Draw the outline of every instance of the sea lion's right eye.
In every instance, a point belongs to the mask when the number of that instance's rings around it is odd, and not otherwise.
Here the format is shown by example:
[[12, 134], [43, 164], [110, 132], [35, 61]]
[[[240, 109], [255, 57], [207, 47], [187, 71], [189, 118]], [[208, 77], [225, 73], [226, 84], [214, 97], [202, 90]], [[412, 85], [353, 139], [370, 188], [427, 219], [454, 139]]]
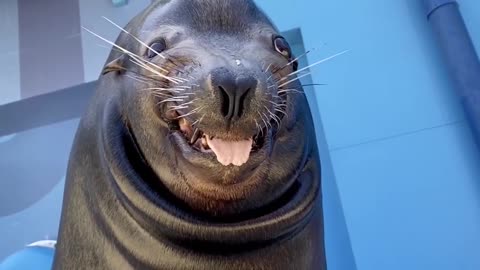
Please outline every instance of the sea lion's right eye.
[[292, 54], [291, 49], [287, 41], [282, 37], [276, 37], [273, 42], [274, 42], [274, 46], [277, 52], [287, 58], [290, 58]]
[[151, 47], [147, 50], [146, 55], [149, 58], [153, 58], [162, 52], [166, 49], [166, 44], [164, 40], [158, 40], [154, 42], [148, 47]]

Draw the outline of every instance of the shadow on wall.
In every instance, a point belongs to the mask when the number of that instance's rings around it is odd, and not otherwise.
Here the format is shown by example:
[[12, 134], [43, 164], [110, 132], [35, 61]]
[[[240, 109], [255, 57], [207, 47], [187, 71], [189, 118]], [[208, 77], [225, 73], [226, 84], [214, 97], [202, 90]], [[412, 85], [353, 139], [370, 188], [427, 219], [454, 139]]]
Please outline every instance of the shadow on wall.
[[0, 247], [0, 261], [7, 256], [23, 247], [29, 243], [43, 239], [56, 237], [60, 217], [61, 205], [63, 194], [64, 177], [71, 145], [73, 141], [74, 134], [78, 124], [78, 119], [68, 121], [35, 129], [17, 134], [15, 136], [3, 137], [0, 141], [0, 179], [2, 188], [0, 190], [0, 230], [2, 234], [2, 243]]

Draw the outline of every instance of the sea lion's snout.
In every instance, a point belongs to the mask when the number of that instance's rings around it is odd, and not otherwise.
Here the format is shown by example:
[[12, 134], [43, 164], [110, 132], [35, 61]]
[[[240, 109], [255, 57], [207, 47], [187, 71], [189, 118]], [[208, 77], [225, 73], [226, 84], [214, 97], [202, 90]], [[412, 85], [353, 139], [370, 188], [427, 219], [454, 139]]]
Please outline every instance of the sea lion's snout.
[[252, 96], [256, 89], [257, 85], [257, 80], [252, 76], [245, 75], [243, 76], [237, 76], [226, 68], [217, 68], [211, 72], [210, 77], [209, 75], [211, 91], [218, 93], [216, 94], [220, 99], [220, 113], [228, 123], [239, 120], [242, 116], [252, 97]]
[[198, 103], [202, 104], [210, 101], [209, 109], [209, 113], [204, 116], [203, 121], [198, 121], [197, 125], [193, 125], [187, 118], [183, 118], [179, 123], [179, 127], [185, 136], [188, 142], [195, 148], [206, 154], [213, 154], [218, 162], [225, 166], [232, 164], [235, 166], [240, 166], [248, 162], [251, 153], [263, 146], [264, 134], [266, 134], [256, 121], [254, 115], [258, 110], [257, 106], [252, 105], [255, 101], [255, 95], [259, 82], [254, 75], [232, 71], [226, 67], [218, 67], [211, 71], [205, 80], [206, 89], [202, 90], [207, 94]]
[[[250, 75], [241, 75], [239, 76], [227, 68], [221, 67], [213, 70], [208, 77], [208, 85], [213, 96], [217, 101], [218, 106], [217, 111], [220, 116], [218, 118], [228, 130], [231, 126], [241, 122], [243, 116], [245, 116], [245, 111], [249, 111], [252, 99], [258, 83], [256, 78]], [[248, 161], [254, 142], [254, 133], [250, 132], [247, 127], [246, 132], [237, 132], [238, 139], [216, 137], [212, 135], [205, 136], [204, 145], [213, 151], [220, 163], [226, 166], [230, 164], [240, 166], [244, 164]]]
[[[245, 54], [241, 59], [228, 57], [232, 54], [231, 50], [213, 50], [209, 53], [190, 55], [181, 55], [185, 59], [196, 59], [187, 63], [183, 70], [190, 70], [188, 74], [179, 73], [186, 81], [172, 86], [178, 89], [185, 88], [173, 94], [173, 98], [166, 99], [162, 114], [170, 121], [173, 133], [177, 130], [176, 137], [182, 146], [182, 151], [188, 153], [200, 153], [203, 158], [216, 161], [215, 164], [241, 166], [249, 162], [253, 156], [260, 152], [264, 155], [266, 151], [261, 151], [269, 140], [272, 132], [277, 129], [284, 115], [279, 107], [283, 100], [277, 93], [277, 89], [273, 87], [268, 87], [269, 74], [262, 69], [262, 62], [257, 59], [251, 59]], [[257, 158], [249, 164], [254, 166], [263, 159]], [[173, 117], [167, 117], [173, 112]]]

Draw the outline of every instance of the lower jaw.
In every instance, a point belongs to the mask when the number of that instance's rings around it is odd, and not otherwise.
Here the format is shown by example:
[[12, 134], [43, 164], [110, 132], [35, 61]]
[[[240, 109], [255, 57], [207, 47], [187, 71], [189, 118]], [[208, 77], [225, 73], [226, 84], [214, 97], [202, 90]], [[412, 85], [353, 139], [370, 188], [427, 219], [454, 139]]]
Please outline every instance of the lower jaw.
[[182, 179], [188, 190], [190, 190], [200, 197], [210, 200], [217, 200], [226, 202], [231, 201], [243, 200], [253, 193], [264, 181], [269, 170], [268, 159], [271, 149], [271, 139], [267, 139], [261, 149], [251, 154], [250, 158], [247, 163], [239, 167], [231, 165], [229, 166], [224, 166], [217, 161], [214, 153], [203, 153], [191, 148], [184, 139], [182, 134], [173, 134], [172, 138], [172, 142], [177, 149], [177, 158], [180, 168], [182, 168]]
[[262, 146], [254, 151], [251, 152], [248, 161], [244, 164], [240, 166], [229, 165], [225, 166], [220, 163], [212, 150], [202, 151], [195, 149], [187, 142], [184, 136], [181, 132], [177, 131], [172, 132], [171, 143], [177, 148], [177, 152], [181, 155], [187, 164], [200, 168], [215, 168], [219, 172], [241, 170], [250, 171], [259, 166], [263, 162], [265, 161], [270, 154], [271, 148], [273, 131], [270, 129], [266, 135]]
[[[237, 186], [236, 188], [224, 186], [213, 193], [207, 192], [203, 190], [199, 190], [197, 185], [185, 179], [185, 184], [189, 187], [180, 199], [191, 209], [191, 213], [200, 218], [204, 218], [216, 222], [240, 222], [246, 220], [253, 219], [267, 214], [281, 207], [284, 203], [289, 201], [291, 196], [299, 187], [294, 182], [284, 183], [287, 187], [284, 191], [273, 192], [259, 182], [243, 183], [243, 186]], [[220, 194], [226, 191], [225, 188], [228, 188], [227, 194]]]

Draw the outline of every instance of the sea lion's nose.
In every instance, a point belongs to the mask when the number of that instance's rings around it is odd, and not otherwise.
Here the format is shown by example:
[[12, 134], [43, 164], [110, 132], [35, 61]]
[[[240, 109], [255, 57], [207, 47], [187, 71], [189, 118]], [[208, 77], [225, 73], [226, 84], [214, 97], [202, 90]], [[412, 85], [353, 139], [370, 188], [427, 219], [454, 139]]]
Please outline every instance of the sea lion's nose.
[[217, 92], [220, 99], [220, 106], [222, 115], [229, 121], [241, 118], [245, 109], [247, 97], [254, 91], [257, 86], [257, 80], [253, 77], [245, 75], [240, 76], [236, 76], [229, 70], [225, 68], [218, 68], [211, 72], [211, 82], [212, 90]]

